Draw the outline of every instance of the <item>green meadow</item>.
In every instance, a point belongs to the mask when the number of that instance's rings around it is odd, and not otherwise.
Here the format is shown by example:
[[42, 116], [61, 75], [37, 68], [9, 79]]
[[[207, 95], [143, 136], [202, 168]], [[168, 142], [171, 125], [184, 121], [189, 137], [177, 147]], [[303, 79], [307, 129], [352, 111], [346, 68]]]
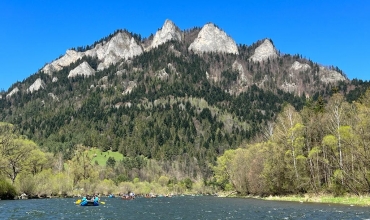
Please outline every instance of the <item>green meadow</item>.
[[103, 152], [99, 149], [95, 148], [92, 148], [88, 150], [88, 155], [91, 159], [92, 157], [92, 163], [94, 164], [96, 163], [100, 165], [101, 166], [105, 166], [108, 159], [110, 157], [114, 158], [116, 162], [120, 161], [123, 159], [123, 155], [121, 153], [117, 152], [113, 152], [110, 150]]

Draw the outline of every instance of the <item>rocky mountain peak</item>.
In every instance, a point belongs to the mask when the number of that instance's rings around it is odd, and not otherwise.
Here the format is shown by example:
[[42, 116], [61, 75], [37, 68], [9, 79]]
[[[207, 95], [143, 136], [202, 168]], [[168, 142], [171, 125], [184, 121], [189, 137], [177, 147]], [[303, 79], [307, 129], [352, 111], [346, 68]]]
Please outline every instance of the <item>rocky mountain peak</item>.
[[226, 53], [239, 54], [235, 41], [230, 37], [223, 31], [221, 30], [213, 24], [212, 23], [208, 23], [202, 28], [194, 42], [190, 44], [188, 50], [192, 50], [196, 52], [217, 52]]
[[173, 40], [181, 41], [182, 39], [182, 34], [178, 27], [170, 20], [167, 19], [161, 29], [157, 31], [149, 48], [147, 49], [151, 49], [157, 47], [162, 44], [168, 41]]
[[96, 54], [99, 60], [102, 60], [98, 67], [98, 71], [106, 68], [112, 64], [116, 64], [119, 60], [124, 59], [128, 59], [141, 54], [143, 51], [142, 47], [138, 44], [133, 37], [129, 36], [129, 34], [125, 32], [119, 32], [108, 42], [102, 45], [97, 45], [94, 49], [96, 50]]
[[249, 59], [255, 62], [260, 62], [268, 59], [269, 58], [274, 58], [278, 56], [275, 48], [271, 41], [269, 39], [265, 39], [263, 43], [259, 46], [256, 48], [254, 53]]

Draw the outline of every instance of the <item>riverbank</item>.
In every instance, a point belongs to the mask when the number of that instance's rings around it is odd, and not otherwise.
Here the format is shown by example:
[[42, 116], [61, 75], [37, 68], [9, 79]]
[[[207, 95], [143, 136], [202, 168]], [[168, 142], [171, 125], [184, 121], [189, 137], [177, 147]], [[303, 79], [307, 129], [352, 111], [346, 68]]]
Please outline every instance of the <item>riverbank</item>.
[[329, 194], [311, 194], [297, 195], [275, 196], [262, 197], [256, 196], [240, 196], [235, 192], [220, 192], [216, 194], [219, 197], [225, 197], [246, 198], [250, 198], [266, 200], [275, 201], [286, 201], [304, 203], [317, 203], [338, 204], [356, 206], [363, 206], [370, 207], [370, 194], [360, 195], [362, 196], [352, 195], [336, 196]]
[[280, 201], [290, 201], [304, 203], [304, 202], [319, 203], [324, 203], [341, 204], [345, 205], [362, 206], [370, 206], [370, 195], [365, 195], [359, 196], [355, 195], [335, 196], [328, 194], [306, 194], [302, 196], [298, 195], [278, 196], [272, 196], [261, 198], [265, 200]]

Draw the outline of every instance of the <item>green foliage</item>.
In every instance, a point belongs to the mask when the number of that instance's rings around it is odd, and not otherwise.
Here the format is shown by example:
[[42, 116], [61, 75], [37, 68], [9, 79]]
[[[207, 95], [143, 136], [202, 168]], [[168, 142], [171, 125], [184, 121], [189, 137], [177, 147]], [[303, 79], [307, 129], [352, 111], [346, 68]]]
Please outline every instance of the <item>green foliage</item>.
[[189, 178], [187, 178], [182, 181], [184, 185], [186, 188], [187, 189], [189, 190], [192, 189], [193, 183], [191, 179]]
[[15, 187], [10, 184], [12, 183], [10, 183], [4, 179], [0, 178], [0, 199], [3, 200], [10, 199], [14, 199], [16, 197], [17, 193]]
[[116, 160], [112, 157], [109, 157], [106, 163], [106, 166], [109, 167], [114, 168], [116, 164]]

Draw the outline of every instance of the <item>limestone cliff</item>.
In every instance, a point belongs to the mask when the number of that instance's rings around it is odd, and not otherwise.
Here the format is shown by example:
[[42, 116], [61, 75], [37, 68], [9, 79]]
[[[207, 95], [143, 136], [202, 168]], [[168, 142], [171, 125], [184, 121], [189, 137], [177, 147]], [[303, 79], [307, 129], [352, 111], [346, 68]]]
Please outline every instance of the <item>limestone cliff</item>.
[[87, 62], [84, 62], [82, 63], [74, 69], [69, 72], [68, 78], [72, 78], [78, 76], [78, 75], [87, 77], [91, 76], [95, 74], [95, 70], [92, 68], [90, 66]]
[[291, 70], [298, 71], [304, 71], [310, 69], [312, 68], [307, 64], [301, 64], [300, 62], [296, 61], [295, 61], [290, 68]]
[[74, 62], [83, 57], [83, 53], [75, 51], [76, 50], [67, 50], [65, 55], [54, 61], [48, 64], [41, 70], [45, 71], [43, 72], [50, 75], [52, 74], [52, 72], [58, 71]]
[[160, 45], [167, 42], [167, 41], [174, 40], [180, 41], [182, 40], [182, 36], [181, 32], [177, 26], [171, 21], [167, 19], [161, 29], [157, 31], [150, 46], [149, 46], [148, 50], [159, 46]]
[[135, 40], [135, 39], [125, 32], [119, 32], [108, 41], [96, 45], [93, 49], [82, 52], [78, 52], [74, 50], [67, 50], [65, 55], [58, 59], [44, 66], [45, 67], [41, 70], [45, 73], [51, 75], [53, 72], [58, 71], [76, 61], [84, 56], [97, 57], [99, 61], [101, 61], [97, 69], [100, 70], [108, 67], [109, 65], [117, 63], [120, 59], [128, 59], [140, 54], [143, 52], [142, 48]]
[[239, 81], [240, 83], [244, 83], [248, 81], [247, 80], [246, 74], [243, 67], [241, 63], [240, 63], [236, 60], [233, 64], [232, 66], [233, 70], [238, 71], [239, 73]]
[[221, 30], [213, 24], [209, 23], [204, 26], [199, 33], [196, 39], [190, 45], [188, 49], [189, 50], [191, 50], [195, 52], [217, 52], [226, 53], [239, 54], [237, 46], [234, 40], [230, 37], [223, 31]]
[[274, 58], [278, 56], [275, 48], [271, 41], [267, 39], [265, 39], [263, 43], [259, 46], [256, 48], [254, 53], [249, 59], [255, 62], [259, 62], [267, 60], [269, 58]]
[[[105, 44], [100, 44], [95, 47], [96, 55], [101, 62], [98, 67], [98, 70], [104, 69], [108, 67], [112, 64], [116, 64], [119, 60], [124, 59], [128, 59], [141, 54], [143, 51], [141, 45], [137, 44], [134, 38], [129, 36], [126, 32], [119, 32], [108, 42]], [[95, 55], [93, 50], [91, 55]]]
[[41, 89], [44, 89], [46, 85], [45, 84], [41, 79], [42, 78], [38, 78], [28, 89], [27, 91], [31, 93], [32, 93]]
[[336, 71], [322, 66], [320, 66], [319, 70], [320, 80], [325, 83], [332, 83], [340, 81], [345, 81], [346, 79], [343, 75]]
[[9, 98], [20, 91], [18, 88], [19, 87], [15, 87], [13, 90], [6, 95], [6, 98]]

